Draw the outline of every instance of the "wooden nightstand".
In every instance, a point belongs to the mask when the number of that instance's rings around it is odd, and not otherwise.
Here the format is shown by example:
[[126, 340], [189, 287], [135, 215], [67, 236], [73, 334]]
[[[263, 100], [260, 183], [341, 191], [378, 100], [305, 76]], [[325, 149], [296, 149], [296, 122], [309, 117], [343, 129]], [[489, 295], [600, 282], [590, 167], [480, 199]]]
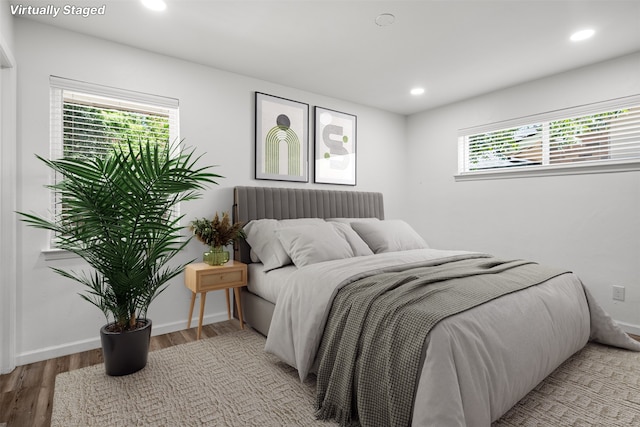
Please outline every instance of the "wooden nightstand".
[[205, 263], [195, 263], [187, 265], [185, 269], [185, 286], [192, 291], [192, 294], [189, 315], [188, 328], [190, 328], [196, 296], [199, 292], [200, 296], [200, 313], [197, 334], [197, 339], [200, 339], [201, 334], [206, 295], [208, 291], [220, 290], [225, 289], [227, 306], [229, 319], [231, 319], [231, 311], [229, 291], [230, 287], [234, 289], [235, 302], [242, 330], [244, 328], [239, 288], [247, 285], [247, 265], [241, 262], [232, 260], [221, 266], [211, 266]]

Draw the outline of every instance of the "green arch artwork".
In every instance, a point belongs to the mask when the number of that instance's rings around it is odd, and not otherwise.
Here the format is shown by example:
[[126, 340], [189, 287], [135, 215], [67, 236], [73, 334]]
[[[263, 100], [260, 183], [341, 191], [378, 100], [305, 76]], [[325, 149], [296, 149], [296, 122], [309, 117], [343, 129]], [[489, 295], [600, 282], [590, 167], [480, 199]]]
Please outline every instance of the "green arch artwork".
[[280, 145], [285, 142], [287, 146], [287, 157], [288, 175], [297, 176], [301, 176], [300, 165], [300, 141], [296, 133], [290, 127], [290, 120], [286, 115], [282, 114], [276, 118], [276, 126], [270, 129], [265, 138], [265, 172], [271, 174], [280, 174]]

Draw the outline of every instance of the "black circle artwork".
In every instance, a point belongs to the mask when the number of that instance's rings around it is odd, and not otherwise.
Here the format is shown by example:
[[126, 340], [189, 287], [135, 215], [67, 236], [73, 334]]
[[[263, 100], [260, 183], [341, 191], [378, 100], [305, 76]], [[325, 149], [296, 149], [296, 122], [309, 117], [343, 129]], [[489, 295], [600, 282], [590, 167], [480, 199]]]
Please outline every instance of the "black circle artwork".
[[290, 120], [288, 116], [283, 114], [279, 114], [276, 120], [277, 125], [281, 127], [288, 128], [290, 127]]

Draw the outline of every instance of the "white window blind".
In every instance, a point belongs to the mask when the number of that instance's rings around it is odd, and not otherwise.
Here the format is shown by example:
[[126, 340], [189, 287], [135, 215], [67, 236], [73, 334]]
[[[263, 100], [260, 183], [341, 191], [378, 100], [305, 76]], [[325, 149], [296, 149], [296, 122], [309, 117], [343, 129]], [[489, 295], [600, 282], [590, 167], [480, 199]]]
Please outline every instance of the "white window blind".
[[51, 92], [51, 158], [70, 157], [88, 157], [104, 155], [114, 144], [126, 143], [127, 139], [134, 141], [140, 139], [165, 143], [179, 140], [179, 119], [178, 100], [174, 99], [91, 84], [52, 76], [50, 80]]
[[[115, 144], [127, 144], [127, 140], [136, 141], [152, 141], [162, 145], [179, 140], [179, 104], [177, 99], [130, 91], [51, 76], [50, 81], [50, 155], [53, 159], [62, 157], [89, 158], [105, 156]], [[52, 193], [52, 212], [57, 214], [64, 206], [58, 195]], [[55, 236], [52, 236], [51, 247], [55, 247]], [[55, 183], [60, 177], [53, 175], [52, 179]]]
[[560, 110], [519, 119], [462, 130], [459, 133], [459, 154], [458, 177], [507, 174], [522, 171], [539, 171], [567, 173], [582, 173], [584, 168], [594, 172], [599, 168], [610, 170], [623, 170], [622, 166], [640, 169], [640, 95], [568, 109]]

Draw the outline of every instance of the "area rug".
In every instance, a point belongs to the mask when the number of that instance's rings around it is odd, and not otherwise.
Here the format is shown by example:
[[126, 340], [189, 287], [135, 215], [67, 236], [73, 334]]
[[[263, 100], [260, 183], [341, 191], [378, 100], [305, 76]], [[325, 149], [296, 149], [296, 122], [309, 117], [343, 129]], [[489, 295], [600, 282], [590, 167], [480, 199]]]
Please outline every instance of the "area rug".
[[492, 427], [530, 426], [551, 427], [565, 426], [584, 427], [607, 427], [640, 426], [640, 353], [597, 344], [590, 343], [567, 360], [499, 420]]
[[[60, 374], [56, 377], [51, 426], [321, 426], [335, 425], [315, 420], [313, 406], [315, 385], [313, 379], [300, 383], [296, 371], [264, 352], [264, 337], [252, 331], [240, 331], [149, 353], [148, 366], [140, 372], [124, 377], [109, 377], [104, 374], [104, 365], [99, 365]], [[499, 420], [493, 427], [522, 426], [617, 426], [640, 425], [640, 354], [589, 343], [585, 348], [568, 360]]]
[[247, 330], [221, 335], [211, 338], [150, 352], [147, 366], [139, 372], [123, 377], [108, 377], [102, 364], [60, 374], [56, 376], [51, 426], [280, 426], [325, 426], [329, 424], [315, 420], [313, 407], [315, 384], [311, 382], [301, 383], [295, 370], [264, 352], [265, 338], [255, 332]]

